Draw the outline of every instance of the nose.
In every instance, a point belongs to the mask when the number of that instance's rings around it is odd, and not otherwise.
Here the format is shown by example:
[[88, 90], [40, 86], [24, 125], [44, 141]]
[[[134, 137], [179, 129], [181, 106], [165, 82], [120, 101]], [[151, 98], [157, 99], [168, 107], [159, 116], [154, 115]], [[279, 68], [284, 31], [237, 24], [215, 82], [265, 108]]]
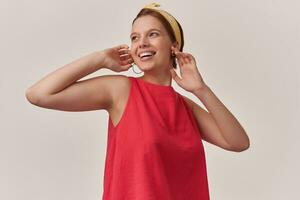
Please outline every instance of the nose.
[[147, 37], [141, 37], [139, 42], [139, 46], [138, 44], [139, 48], [141, 48], [145, 47], [149, 45], [149, 41], [148, 41]]

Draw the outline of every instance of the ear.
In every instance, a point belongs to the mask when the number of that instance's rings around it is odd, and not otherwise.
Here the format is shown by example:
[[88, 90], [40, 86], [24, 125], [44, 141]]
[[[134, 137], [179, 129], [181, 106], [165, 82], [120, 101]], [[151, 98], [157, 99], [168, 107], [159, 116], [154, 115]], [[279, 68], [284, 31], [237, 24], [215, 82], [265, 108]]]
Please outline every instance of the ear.
[[174, 47], [178, 49], [179, 49], [179, 45], [177, 41], [176, 41], [171, 45]]

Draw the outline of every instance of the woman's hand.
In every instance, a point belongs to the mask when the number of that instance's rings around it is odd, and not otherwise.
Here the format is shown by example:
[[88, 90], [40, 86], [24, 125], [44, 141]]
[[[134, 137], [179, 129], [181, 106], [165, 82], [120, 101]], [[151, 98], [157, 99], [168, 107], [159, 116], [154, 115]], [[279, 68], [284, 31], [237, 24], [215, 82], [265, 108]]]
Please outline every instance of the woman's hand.
[[133, 60], [131, 56], [129, 48], [126, 44], [122, 44], [114, 47], [103, 50], [104, 54], [104, 58], [103, 65], [104, 67], [116, 72], [126, 71], [127, 70], [132, 66]]
[[197, 91], [201, 91], [202, 89], [206, 87], [206, 85], [203, 80], [197, 68], [195, 59], [191, 54], [187, 53], [180, 52], [177, 48], [171, 47], [172, 53], [173, 51], [178, 61], [177, 63], [179, 64], [180, 74], [182, 78], [179, 77], [173, 67], [170, 70], [172, 77], [176, 82], [179, 86], [188, 91], [194, 93]]

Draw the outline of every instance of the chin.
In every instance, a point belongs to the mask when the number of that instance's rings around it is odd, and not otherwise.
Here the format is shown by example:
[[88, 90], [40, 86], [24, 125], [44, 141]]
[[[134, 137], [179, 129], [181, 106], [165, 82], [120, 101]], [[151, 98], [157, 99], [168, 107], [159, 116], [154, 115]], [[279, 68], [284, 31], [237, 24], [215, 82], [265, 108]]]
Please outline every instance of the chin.
[[144, 71], [148, 71], [154, 68], [154, 64], [148, 63], [141, 63], [137, 65], [140, 70]]

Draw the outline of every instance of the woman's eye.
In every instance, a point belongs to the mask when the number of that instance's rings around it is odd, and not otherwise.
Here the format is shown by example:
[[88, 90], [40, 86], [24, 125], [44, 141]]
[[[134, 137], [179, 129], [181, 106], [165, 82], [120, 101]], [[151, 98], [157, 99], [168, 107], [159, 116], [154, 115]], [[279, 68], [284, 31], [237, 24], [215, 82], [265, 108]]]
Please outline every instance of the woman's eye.
[[[148, 35], [153, 36], [154, 35], [155, 36], [159, 34], [155, 32], [152, 32]], [[132, 36], [131, 39], [131, 41], [133, 41], [137, 39], [137, 36]]]

